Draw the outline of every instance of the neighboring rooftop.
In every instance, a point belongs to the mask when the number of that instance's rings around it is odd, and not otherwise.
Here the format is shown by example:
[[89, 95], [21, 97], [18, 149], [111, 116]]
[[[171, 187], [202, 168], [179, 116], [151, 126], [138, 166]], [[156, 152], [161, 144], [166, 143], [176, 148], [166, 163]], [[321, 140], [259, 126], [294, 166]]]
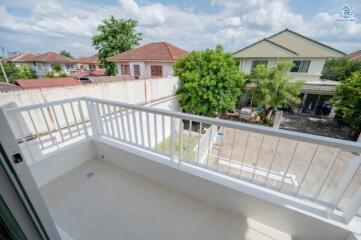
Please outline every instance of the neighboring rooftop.
[[99, 64], [100, 62], [97, 57], [97, 55], [91, 55], [93, 56], [83, 57], [76, 58], [75, 57], [74, 62], [78, 63], [89, 64]]
[[278, 58], [297, 57], [322, 57], [326, 58], [333, 57], [341, 57], [345, 56], [345, 53], [327, 45], [290, 30], [286, 29], [269, 37], [261, 40], [242, 49], [238, 51], [233, 54], [234, 57], [244, 58], [253, 57]]
[[15, 62], [31, 62], [38, 56], [36, 55], [31, 53], [25, 52], [27, 53], [24, 53], [9, 57], [4, 59], [4, 61]]
[[74, 59], [68, 57], [52, 52], [47, 52], [45, 53], [37, 56], [32, 60], [35, 62], [43, 62], [60, 63], [73, 63], [74, 61]]
[[112, 76], [94, 77], [90, 77], [89, 80], [90, 83], [96, 83], [94, 84], [103, 83], [116, 82], [128, 80], [134, 80], [134, 78], [132, 76], [128, 75], [120, 75], [118, 76]]
[[35, 80], [24, 79], [16, 80], [16, 84], [22, 88], [25, 89], [45, 88], [60, 87], [67, 86], [71, 86], [80, 84], [77, 80], [72, 77], [65, 77], [64, 78], [60, 78], [40, 79], [33, 79]]
[[17, 85], [8, 83], [0, 82], [0, 92], [5, 92], [19, 90], [22, 88], [18, 86]]
[[71, 73], [71, 77], [80, 78], [92, 76], [97, 77], [105, 76], [105, 70], [88, 70], [86, 71], [82, 71], [76, 72], [72, 74]]
[[361, 50], [360, 50], [353, 52], [347, 55], [347, 59], [348, 58], [352, 60], [361, 60]]
[[121, 53], [111, 57], [107, 58], [108, 61], [116, 62], [121, 61], [132, 61], [136, 60], [145, 61], [173, 61], [188, 54], [188, 52], [169, 43], [165, 42], [157, 42], [155, 43], [150, 43], [137, 48], [132, 49], [128, 51]]

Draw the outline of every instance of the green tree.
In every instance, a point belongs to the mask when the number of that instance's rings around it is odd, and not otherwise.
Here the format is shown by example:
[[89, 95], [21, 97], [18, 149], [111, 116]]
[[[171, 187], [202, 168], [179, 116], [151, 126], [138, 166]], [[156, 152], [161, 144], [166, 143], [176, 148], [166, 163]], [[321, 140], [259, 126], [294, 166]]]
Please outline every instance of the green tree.
[[180, 105], [186, 112], [206, 116], [218, 116], [226, 111], [234, 109], [235, 104], [241, 93], [245, 82], [245, 75], [239, 72], [236, 64], [231, 54], [225, 53], [221, 46], [217, 46], [215, 50], [209, 49], [202, 51], [193, 51], [188, 55], [177, 60], [173, 67], [175, 75], [179, 77], [180, 81], [180, 85], [177, 91], [179, 99]]
[[283, 107], [287, 105], [300, 103], [300, 99], [299, 97], [303, 82], [301, 81], [291, 81], [287, 74], [292, 66], [292, 63], [288, 62], [279, 62], [276, 67], [272, 68], [268, 68], [264, 65], [261, 64], [256, 66], [256, 68], [251, 73], [250, 77], [255, 83], [255, 87], [251, 91], [253, 99], [257, 104], [263, 106], [264, 110], [265, 110], [264, 115], [268, 121], [269, 120], [273, 111]]
[[345, 58], [333, 58], [327, 60], [324, 66], [322, 78], [325, 79], [339, 81], [345, 80], [351, 76], [353, 72], [357, 71], [361, 71], [361, 61], [349, 60], [351, 59]]
[[54, 72], [53, 71], [49, 71], [44, 74], [44, 78], [54, 78], [55, 76]]
[[61, 72], [62, 68], [60, 64], [53, 64], [52, 66], [52, 70], [56, 72]]
[[74, 58], [73, 57], [70, 52], [66, 51], [67, 50], [62, 50], [62, 52], [61, 50], [59, 54], [70, 58]]
[[[24, 64], [17, 66], [14, 64], [10, 62], [3, 62], [3, 66], [6, 74], [10, 83], [14, 83], [17, 79], [32, 79], [37, 78], [35, 71], [32, 70], [29, 65]], [[1, 70], [0, 73], [0, 81], [2, 82], [6, 82], [6, 80]]]
[[360, 131], [361, 129], [361, 71], [356, 71], [348, 78], [342, 81], [336, 88], [335, 94], [332, 100], [332, 102], [336, 108], [336, 114], [340, 117], [348, 124], [354, 129]]
[[37, 78], [36, 72], [28, 65], [26, 64], [22, 64], [18, 67], [17, 68], [16, 79], [33, 79]]
[[131, 49], [138, 45], [141, 38], [141, 33], [136, 32], [137, 21], [130, 19], [116, 19], [112, 16], [108, 19], [103, 20], [103, 23], [98, 26], [98, 34], [92, 37], [92, 41], [93, 45], [98, 52], [97, 56], [100, 61], [105, 67], [106, 71], [108, 75], [115, 75], [117, 71], [115, 63], [109, 62], [106, 61], [106, 58], [117, 54]]

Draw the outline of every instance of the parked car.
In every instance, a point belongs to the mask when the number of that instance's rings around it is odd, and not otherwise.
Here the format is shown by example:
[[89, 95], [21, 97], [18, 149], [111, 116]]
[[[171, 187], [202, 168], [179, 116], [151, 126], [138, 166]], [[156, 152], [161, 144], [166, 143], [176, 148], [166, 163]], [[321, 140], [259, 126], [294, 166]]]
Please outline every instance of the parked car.
[[318, 115], [327, 115], [331, 112], [332, 106], [332, 104], [328, 102], [327, 103], [323, 103], [323, 104], [318, 106], [316, 109], [315, 113]]

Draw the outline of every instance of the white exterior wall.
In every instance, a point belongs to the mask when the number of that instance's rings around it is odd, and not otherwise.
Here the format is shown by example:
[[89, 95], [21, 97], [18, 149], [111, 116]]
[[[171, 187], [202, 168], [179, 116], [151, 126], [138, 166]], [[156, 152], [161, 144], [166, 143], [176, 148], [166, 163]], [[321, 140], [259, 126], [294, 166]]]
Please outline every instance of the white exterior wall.
[[173, 71], [172, 64], [174, 63], [168, 62], [123, 62], [121, 63], [117, 63], [117, 67], [118, 73], [117, 75], [122, 75], [121, 72], [121, 65], [124, 65], [129, 64], [130, 68], [130, 74], [133, 78], [134, 76], [134, 65], [139, 65], [140, 67], [140, 74], [139, 79], [151, 78], [151, 65], [162, 65], [163, 77], [170, 77], [173, 75]]
[[[54, 64], [58, 64], [60, 65], [62, 69], [61, 71], [62, 71], [69, 74], [71, 70], [72, 70], [75, 68], [75, 64], [73, 64], [73, 67], [74, 68], [68, 68], [67, 69], [67, 64], [61, 63], [48, 63], [36, 62], [35, 64], [33, 63], [29, 65], [36, 73], [38, 76], [42, 76], [46, 74], [48, 72], [53, 70], [52, 67]], [[68, 64], [68, 65], [72, 65], [72, 64]]]
[[287, 60], [285, 61], [302, 60], [311, 60], [309, 68], [307, 73], [291, 73], [287, 74], [296, 80], [311, 81], [318, 81], [320, 78], [322, 70], [326, 60], [326, 58], [272, 58], [247, 58], [245, 59], [240, 59], [240, 61], [239, 70], [244, 72], [248, 74], [251, 72], [252, 61], [255, 60], [268, 60], [268, 67], [274, 67], [276, 66], [278, 61], [282, 61]]

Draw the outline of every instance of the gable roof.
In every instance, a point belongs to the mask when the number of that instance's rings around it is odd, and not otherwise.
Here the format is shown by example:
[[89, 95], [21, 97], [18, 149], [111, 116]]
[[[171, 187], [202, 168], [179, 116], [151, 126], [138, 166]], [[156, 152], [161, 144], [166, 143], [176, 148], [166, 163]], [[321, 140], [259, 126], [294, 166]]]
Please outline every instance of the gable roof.
[[81, 57], [74, 59], [74, 62], [78, 63], [89, 64], [98, 64], [101, 62], [98, 59], [96, 54], [91, 56], [85, 57]]
[[35, 62], [42, 62], [59, 63], [73, 63], [74, 61], [73, 59], [53, 52], [47, 52], [45, 53], [37, 56], [32, 60]]
[[173, 61], [188, 54], [188, 52], [169, 43], [165, 42], [158, 42], [154, 43], [150, 43], [137, 48], [132, 49], [128, 51], [121, 53], [111, 57], [108, 57], [107, 60], [112, 62], [125, 61], [132, 61], [136, 60], [143, 61], [152, 61], [156, 60], [165, 61]]
[[353, 52], [347, 55], [347, 59], [348, 58], [352, 60], [361, 60], [361, 50], [360, 50]]
[[22, 79], [16, 80], [16, 84], [22, 88], [25, 89], [44, 88], [60, 87], [67, 86], [72, 86], [80, 84], [77, 80], [72, 77], [65, 77], [64, 78], [60, 78], [40, 79]]
[[37, 55], [30, 53], [24, 53], [20, 54], [6, 58], [5, 57], [4, 61], [15, 62], [32, 62], [34, 60]]
[[[320, 57], [324, 58], [335, 57], [344, 57], [345, 53], [320, 42], [316, 41], [312, 39], [290, 30], [286, 29], [269, 37], [263, 40], [266, 41], [267, 41], [296, 54], [299, 58], [306, 57]], [[263, 48], [256, 51], [252, 51], [248, 49], [253, 48], [261, 47], [256, 45], [259, 45], [262, 41], [262, 40], [255, 43], [234, 53], [234, 57], [269, 57], [267, 55], [271, 48]], [[285, 57], [281, 55], [279, 56], [273, 56], [276, 57]]]

